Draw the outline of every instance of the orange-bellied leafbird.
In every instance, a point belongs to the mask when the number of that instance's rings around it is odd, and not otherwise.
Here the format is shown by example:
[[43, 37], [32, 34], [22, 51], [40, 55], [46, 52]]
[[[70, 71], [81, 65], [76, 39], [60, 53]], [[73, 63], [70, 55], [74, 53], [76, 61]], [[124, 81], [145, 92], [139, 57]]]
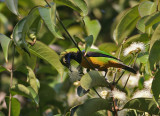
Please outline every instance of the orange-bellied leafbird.
[[[70, 61], [73, 60], [77, 61], [81, 66], [86, 68], [89, 69], [98, 69], [100, 71], [108, 71], [106, 70], [110, 67], [121, 68], [128, 71], [133, 73], [136, 74], [136, 71], [132, 68], [122, 63], [120, 60], [113, 56], [103, 51], [95, 49], [89, 49], [85, 54], [85, 52], [81, 47], [82, 52], [78, 52], [80, 51], [76, 48], [70, 48], [72, 49], [68, 49], [61, 53], [61, 60], [62, 64], [69, 68], [70, 64]], [[87, 58], [85, 58], [81, 55], [83, 55]]]

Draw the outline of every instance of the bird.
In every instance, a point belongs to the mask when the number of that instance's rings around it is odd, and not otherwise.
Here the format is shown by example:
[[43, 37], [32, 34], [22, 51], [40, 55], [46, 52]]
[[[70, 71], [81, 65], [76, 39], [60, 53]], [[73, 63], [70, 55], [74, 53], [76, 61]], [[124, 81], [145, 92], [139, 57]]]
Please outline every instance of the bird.
[[99, 71], [103, 71], [107, 72], [109, 67], [120, 68], [126, 70], [135, 74], [136, 74], [136, 72], [133, 68], [128, 66], [124, 64], [123, 63], [121, 60], [111, 55], [110, 54], [103, 51], [97, 49], [93, 49], [91, 48], [85, 52], [86, 51], [82, 48], [79, 49], [82, 51], [80, 51], [76, 48], [71, 48], [69, 49], [64, 50], [66, 51], [61, 52], [60, 56], [60, 60], [62, 64], [68, 68], [69, 68], [71, 64], [71, 60], [74, 60], [78, 62], [81, 66], [90, 70], [91, 68], [92, 70], [97, 69]]

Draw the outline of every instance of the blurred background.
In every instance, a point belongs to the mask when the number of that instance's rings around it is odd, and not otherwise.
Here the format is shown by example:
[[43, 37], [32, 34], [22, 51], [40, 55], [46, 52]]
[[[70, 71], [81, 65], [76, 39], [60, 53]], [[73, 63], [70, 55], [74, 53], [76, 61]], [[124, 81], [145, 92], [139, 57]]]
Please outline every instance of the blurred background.
[[[45, 116], [49, 116], [61, 113], [61, 114], [65, 114], [69, 112], [70, 108], [74, 106], [84, 102], [89, 96], [78, 97], [76, 93], [76, 89], [79, 83], [73, 83], [69, 77], [67, 71], [62, 79], [54, 68], [46, 62], [40, 59], [37, 59], [37, 65], [35, 71], [36, 76], [39, 80], [41, 85], [39, 92], [40, 102], [39, 108], [33, 107], [34, 106], [30, 100], [21, 96], [16, 96], [21, 104], [21, 113], [24, 116], [39, 116], [41, 113]], [[94, 44], [97, 48], [102, 48], [107, 45], [111, 45], [113, 49], [111, 50], [112, 52], [116, 50], [116, 45], [113, 40], [113, 31], [119, 20], [122, 17], [128, 7], [129, 8], [134, 6], [139, 3], [137, 0], [86, 0], [88, 7], [89, 11], [88, 16], [89, 20], [94, 21], [92, 20], [97, 20], [101, 26], [99, 34]], [[9, 10], [5, 5], [4, 0], [0, 0], [0, 33], [7, 35], [10, 38], [14, 27], [19, 20], [27, 15], [33, 7], [40, 5], [44, 6], [47, 4], [42, 0], [18, 0], [18, 9], [21, 17], [18, 17], [11, 12]], [[61, 19], [70, 33], [80, 45], [84, 43], [83, 39], [86, 33], [84, 27], [85, 26], [79, 14], [68, 7], [57, 5], [57, 10]], [[48, 45], [58, 53], [58, 54], [68, 48], [74, 47], [73, 43], [68, 39], [64, 33], [62, 28], [58, 24], [58, 27], [62, 33], [65, 39], [63, 40], [56, 39], [49, 31], [43, 23], [39, 32], [37, 36], [37, 40], [39, 40]], [[5, 72], [0, 72], [0, 110], [3, 115], [7, 115], [7, 109], [4, 100], [5, 96], [9, 96], [10, 73], [3, 71]], [[22, 69], [23, 60], [21, 56], [16, 52], [15, 57], [15, 65], [14, 78], [13, 83], [21, 83], [27, 86], [26, 80], [26, 76], [23, 72]], [[9, 48], [9, 62], [5, 64], [5, 60], [3, 54], [1, 46], [0, 49], [0, 64], [8, 68], [10, 67], [11, 58], [12, 52], [12, 48]], [[47, 2], [52, 2], [51, 0]], [[105, 49], [107, 52], [107, 48], [105, 48]]]

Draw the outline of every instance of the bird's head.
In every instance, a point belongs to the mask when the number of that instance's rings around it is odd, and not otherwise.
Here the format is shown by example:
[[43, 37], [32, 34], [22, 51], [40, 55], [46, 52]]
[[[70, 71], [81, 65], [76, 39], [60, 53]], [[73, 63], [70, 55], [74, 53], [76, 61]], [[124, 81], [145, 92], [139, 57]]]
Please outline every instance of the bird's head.
[[61, 63], [68, 68], [70, 68], [70, 64], [71, 60], [74, 60], [78, 62], [79, 64], [81, 61], [81, 56], [80, 52], [75, 51], [71, 51], [69, 52], [65, 51], [61, 53], [60, 58]]

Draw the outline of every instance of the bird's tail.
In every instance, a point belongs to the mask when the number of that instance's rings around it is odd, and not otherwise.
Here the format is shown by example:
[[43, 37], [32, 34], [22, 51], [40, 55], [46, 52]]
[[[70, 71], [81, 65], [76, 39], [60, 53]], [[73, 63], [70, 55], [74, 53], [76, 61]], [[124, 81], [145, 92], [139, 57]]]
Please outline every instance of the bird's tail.
[[124, 66], [122, 69], [126, 70], [135, 74], [136, 74], [136, 72], [133, 68], [126, 65], [122, 65]]

